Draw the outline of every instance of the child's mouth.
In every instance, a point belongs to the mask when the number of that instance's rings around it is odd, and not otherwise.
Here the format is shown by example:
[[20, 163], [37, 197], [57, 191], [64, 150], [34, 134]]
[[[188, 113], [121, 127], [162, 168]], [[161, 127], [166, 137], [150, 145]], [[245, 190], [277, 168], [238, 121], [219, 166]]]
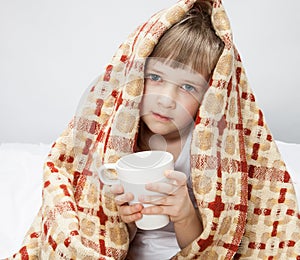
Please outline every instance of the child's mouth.
[[169, 121], [172, 119], [170, 117], [166, 116], [153, 112], [153, 116], [157, 119], [161, 121], [167, 122], [165, 121]]

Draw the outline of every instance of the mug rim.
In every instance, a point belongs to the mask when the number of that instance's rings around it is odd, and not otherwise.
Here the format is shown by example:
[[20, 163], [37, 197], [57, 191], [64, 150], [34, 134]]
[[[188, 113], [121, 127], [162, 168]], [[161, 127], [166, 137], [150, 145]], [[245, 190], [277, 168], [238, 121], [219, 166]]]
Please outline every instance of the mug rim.
[[149, 167], [150, 166], [131, 168], [127, 168], [120, 166], [120, 163], [126, 164], [127, 163], [123, 161], [125, 160], [129, 157], [133, 157], [137, 155], [137, 154], [148, 153], [161, 153], [165, 155], [167, 159], [163, 164], [158, 164], [153, 167], [151, 167], [151, 169], [155, 169], [163, 166], [170, 163], [174, 158], [173, 154], [170, 153], [170, 152], [158, 150], [148, 150], [146, 151], [142, 151], [134, 153], [129, 154], [122, 157], [116, 162], [116, 168], [120, 169], [121, 170], [128, 170], [136, 172], [134, 171], [139, 171], [142, 169], [148, 169]]

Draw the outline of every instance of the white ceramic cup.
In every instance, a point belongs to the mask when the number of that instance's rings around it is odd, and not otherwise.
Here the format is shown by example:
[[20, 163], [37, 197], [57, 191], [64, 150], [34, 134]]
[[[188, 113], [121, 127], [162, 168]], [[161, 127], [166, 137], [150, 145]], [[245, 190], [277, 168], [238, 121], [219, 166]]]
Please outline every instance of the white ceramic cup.
[[[164, 151], [144, 151], [142, 152], [133, 153], [122, 157], [116, 163], [106, 164], [102, 165], [99, 169], [99, 176], [102, 182], [109, 185], [118, 184], [122, 184], [124, 188], [124, 192], [131, 192], [134, 196], [134, 200], [129, 203], [131, 204], [136, 203], [140, 203], [138, 200], [139, 195], [154, 195], [165, 196], [160, 193], [150, 191], [145, 189], [145, 184], [157, 182], [167, 182], [168, 180], [164, 175], [164, 171], [174, 169], [174, 163], [173, 156], [171, 153]], [[136, 221], [137, 228], [148, 230], [157, 229], [167, 225], [169, 222], [169, 217], [166, 215], [143, 215], [142, 219]], [[110, 169], [116, 170], [117, 174], [117, 179], [108, 178], [105, 172]], [[153, 204], [143, 204], [145, 208]]]

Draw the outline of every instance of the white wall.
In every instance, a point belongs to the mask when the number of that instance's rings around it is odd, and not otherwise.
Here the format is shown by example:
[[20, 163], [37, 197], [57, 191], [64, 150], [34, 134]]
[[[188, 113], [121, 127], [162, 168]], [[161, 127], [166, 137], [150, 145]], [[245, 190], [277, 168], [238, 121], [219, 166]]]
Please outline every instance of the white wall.
[[224, 5], [230, 18], [233, 29], [235, 42], [244, 63], [250, 84], [256, 96], [258, 103], [262, 109], [269, 127], [277, 140], [300, 143], [300, 81], [298, 80], [300, 59], [300, 53], [299, 49], [300, 43], [300, 18], [299, 14], [300, 2], [296, 0], [281, 1], [277, 0], [225, 0]]
[[[0, 118], [1, 122], [0, 133], [0, 142], [16, 142], [49, 143], [55, 140], [71, 119], [81, 95], [89, 84], [104, 68], [119, 45], [135, 27], [155, 12], [174, 3], [177, 0], [132, 0], [128, 1], [70, 0], [0, 0]], [[294, 75], [298, 75], [297, 66], [300, 61], [300, 55], [297, 48], [300, 44], [299, 31], [300, 18], [297, 12], [300, 7], [300, 2], [295, 0], [284, 2], [277, 0], [225, 0], [224, 4], [232, 24], [235, 41], [245, 65], [249, 80], [275, 138], [283, 141], [300, 143], [300, 99], [299, 84]]]

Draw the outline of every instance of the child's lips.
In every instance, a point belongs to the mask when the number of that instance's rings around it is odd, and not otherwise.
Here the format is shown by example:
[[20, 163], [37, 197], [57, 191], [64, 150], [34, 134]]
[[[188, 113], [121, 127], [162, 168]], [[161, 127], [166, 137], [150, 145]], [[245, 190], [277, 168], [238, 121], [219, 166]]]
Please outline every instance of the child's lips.
[[164, 122], [172, 120], [172, 118], [158, 113], [152, 112], [154, 113], [152, 113], [155, 118], [161, 121], [165, 121]]

